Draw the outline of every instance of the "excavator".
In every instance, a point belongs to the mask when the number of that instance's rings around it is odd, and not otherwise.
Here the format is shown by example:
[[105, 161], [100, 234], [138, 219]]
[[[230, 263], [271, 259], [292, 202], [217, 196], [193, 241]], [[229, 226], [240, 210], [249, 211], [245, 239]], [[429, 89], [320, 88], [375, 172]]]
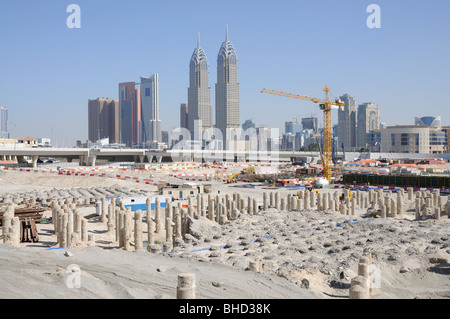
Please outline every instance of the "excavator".
[[248, 167], [242, 170], [241, 173], [242, 174], [248, 174], [255, 173], [255, 168], [253, 166], [249, 166], [251, 167]]

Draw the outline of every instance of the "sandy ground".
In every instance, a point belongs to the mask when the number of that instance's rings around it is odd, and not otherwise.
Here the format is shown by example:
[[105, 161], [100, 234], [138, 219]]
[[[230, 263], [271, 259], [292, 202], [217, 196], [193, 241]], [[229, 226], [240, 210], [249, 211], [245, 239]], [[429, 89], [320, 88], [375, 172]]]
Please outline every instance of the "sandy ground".
[[[445, 215], [439, 222], [432, 218], [414, 221], [413, 203], [406, 203], [405, 213], [397, 218], [373, 219], [366, 217], [364, 210], [358, 210], [356, 216], [345, 216], [338, 213], [320, 212], [316, 210], [281, 212], [271, 208], [256, 215], [241, 214], [237, 219], [222, 226], [203, 217], [195, 219], [192, 226], [191, 242], [168, 254], [153, 254], [147, 251], [127, 252], [118, 248], [118, 243], [106, 235], [106, 225], [100, 223], [94, 207], [79, 207], [89, 222], [89, 233], [95, 234], [96, 246], [70, 249], [58, 249], [52, 223], [37, 224], [40, 240], [36, 243], [22, 243], [18, 249], [0, 243], [0, 298], [131, 298], [176, 299], [177, 275], [184, 272], [195, 273], [197, 282], [197, 298], [202, 299], [347, 299], [351, 279], [356, 276], [359, 259], [366, 248], [372, 251], [373, 263], [379, 273], [380, 287], [372, 299], [427, 298], [438, 299], [450, 297], [450, 220]], [[124, 193], [134, 192], [150, 196], [156, 193], [155, 186], [108, 178], [63, 176], [18, 172], [1, 172], [0, 177], [0, 198], [16, 194], [36, 196], [67, 191], [82, 193], [87, 191], [113, 188]], [[262, 205], [262, 192], [270, 190], [260, 186], [250, 187], [235, 187], [222, 182], [213, 182], [213, 193], [228, 194], [239, 192], [243, 198], [254, 196]], [[80, 288], [69, 288], [73, 265], [81, 269]], [[262, 273], [249, 270], [250, 262], [262, 262]], [[277, 188], [281, 195], [294, 194], [295, 189]], [[169, 179], [167, 172], [151, 172], [156, 178]], [[148, 172], [126, 172], [130, 175], [149, 176]], [[189, 170], [189, 173], [206, 174], [206, 170]], [[52, 212], [45, 212], [47, 218]], [[333, 192], [327, 189], [320, 192]]]

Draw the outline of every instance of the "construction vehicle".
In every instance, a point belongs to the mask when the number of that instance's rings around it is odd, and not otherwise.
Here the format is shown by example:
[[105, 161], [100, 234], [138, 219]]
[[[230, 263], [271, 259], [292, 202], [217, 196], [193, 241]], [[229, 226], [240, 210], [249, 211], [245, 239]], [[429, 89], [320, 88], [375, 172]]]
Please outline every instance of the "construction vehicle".
[[249, 166], [251, 167], [248, 167], [242, 170], [241, 173], [242, 174], [248, 174], [255, 173], [255, 168], [253, 166]]
[[[353, 196], [353, 195], [350, 189], [348, 189], [349, 199], [352, 200]], [[339, 198], [340, 201], [344, 201], [345, 199], [345, 195], [343, 192]]]
[[324, 159], [322, 162], [324, 177], [331, 183], [331, 160], [332, 162], [331, 153], [332, 136], [331, 113], [332, 109], [336, 107], [342, 107], [346, 105], [342, 102], [338, 100], [334, 102], [329, 100], [329, 89], [326, 85], [321, 89], [323, 89], [325, 93], [325, 99], [319, 99], [306, 96], [300, 95], [279, 91], [267, 89], [263, 89], [260, 93], [265, 93], [288, 97], [298, 99], [310, 101], [315, 103], [319, 103], [320, 108], [323, 112], [324, 116], [324, 137], [323, 141], [324, 145], [323, 149]]
[[237, 181], [236, 177], [240, 174], [238, 173], [236, 173], [232, 175], [228, 178], [227, 179], [227, 183], [236, 183]]

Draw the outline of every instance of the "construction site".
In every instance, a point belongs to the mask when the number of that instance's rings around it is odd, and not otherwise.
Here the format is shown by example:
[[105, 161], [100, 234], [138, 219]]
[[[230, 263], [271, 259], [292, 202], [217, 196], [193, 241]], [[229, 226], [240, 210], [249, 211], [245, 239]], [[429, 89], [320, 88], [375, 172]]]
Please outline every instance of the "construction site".
[[[352, 161], [338, 160], [332, 156], [330, 113], [333, 107], [343, 106], [341, 102], [328, 100], [328, 88], [324, 87], [326, 100], [297, 96], [289, 96], [318, 103], [324, 114], [324, 131], [320, 145], [320, 160], [299, 165], [288, 162], [227, 162], [199, 163], [193, 162], [108, 164], [91, 167], [78, 166], [25, 168], [1, 167], [0, 174], [0, 253], [0, 298], [99, 298], [200, 299], [342, 299], [449, 298], [450, 255], [448, 230], [450, 219], [449, 164], [443, 161], [429, 160], [415, 161], [384, 159], [374, 160], [356, 159]], [[266, 93], [287, 96], [283, 92], [262, 90]]]

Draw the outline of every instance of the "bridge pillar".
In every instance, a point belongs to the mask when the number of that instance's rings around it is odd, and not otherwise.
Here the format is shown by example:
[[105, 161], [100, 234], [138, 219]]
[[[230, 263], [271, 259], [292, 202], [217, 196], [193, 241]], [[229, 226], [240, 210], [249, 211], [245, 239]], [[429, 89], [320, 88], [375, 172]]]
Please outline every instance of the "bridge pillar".
[[79, 165], [82, 166], [86, 166], [86, 156], [82, 155], [80, 155], [79, 158]]
[[139, 155], [139, 163], [144, 163], [144, 161], [145, 155]]
[[157, 162], [160, 163], [162, 162], [162, 156], [156, 156]]
[[34, 155], [33, 157], [32, 155], [32, 164], [34, 169], [38, 168], [37, 167], [37, 164], [38, 156]]
[[149, 155], [146, 157], [148, 158], [148, 162], [151, 163], [153, 162], [153, 156]]
[[91, 160], [90, 163], [92, 167], [94, 167], [96, 163], [96, 156], [91, 156]]

